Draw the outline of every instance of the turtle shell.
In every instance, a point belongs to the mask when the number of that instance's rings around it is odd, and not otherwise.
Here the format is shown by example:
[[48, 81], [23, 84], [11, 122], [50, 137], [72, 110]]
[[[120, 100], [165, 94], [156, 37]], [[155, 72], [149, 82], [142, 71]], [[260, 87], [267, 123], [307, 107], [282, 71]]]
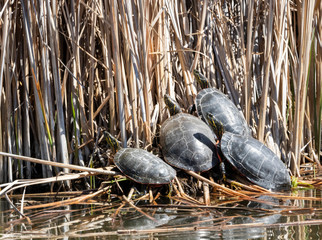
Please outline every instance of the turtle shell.
[[246, 121], [243, 115], [237, 108], [231, 100], [224, 94], [218, 90], [213, 88], [205, 88], [200, 91], [197, 95], [195, 100], [195, 104], [197, 109], [198, 115], [205, 121], [207, 112], [213, 114], [216, 119], [222, 123], [226, 132], [230, 132], [235, 133], [241, 135], [252, 135]]
[[171, 165], [184, 170], [189, 170], [197, 172], [202, 172], [210, 169], [220, 163], [219, 162], [215, 146], [216, 142], [216, 137], [206, 123], [194, 116], [185, 113], [181, 113], [173, 116], [164, 122], [161, 127], [160, 142], [165, 160]]
[[225, 132], [221, 140], [221, 150], [224, 155], [230, 164], [250, 181], [258, 185], [267, 189], [283, 189], [290, 188], [291, 184], [290, 176], [286, 167], [280, 159], [267, 147], [259, 141], [249, 136], [247, 137]]
[[114, 162], [118, 169], [125, 175], [131, 179], [139, 183], [146, 184], [154, 185], [165, 184], [169, 183], [176, 176], [176, 172], [171, 166], [166, 163], [161, 159], [153, 154], [146, 151], [142, 149], [136, 148], [122, 148], [115, 154], [114, 158]]

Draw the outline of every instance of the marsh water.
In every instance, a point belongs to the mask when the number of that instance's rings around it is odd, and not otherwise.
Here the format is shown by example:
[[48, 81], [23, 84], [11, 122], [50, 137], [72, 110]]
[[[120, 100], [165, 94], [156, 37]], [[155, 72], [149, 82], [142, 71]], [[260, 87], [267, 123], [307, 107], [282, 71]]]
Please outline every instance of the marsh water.
[[[4, 198], [0, 199], [0, 239], [84, 239], [212, 239], [322, 239], [322, 214], [321, 189], [303, 190], [290, 193], [291, 199], [286, 198], [282, 200], [271, 196], [259, 196], [256, 201], [233, 202], [222, 204], [218, 201], [214, 207], [190, 207], [183, 204], [175, 206], [173, 201], [156, 207], [147, 202], [135, 202], [141, 211], [154, 218], [149, 218], [133, 208], [126, 205], [120, 208], [121, 203], [117, 205], [105, 202], [96, 201], [91, 204], [77, 204], [52, 208], [48, 207], [37, 209], [28, 208], [28, 206], [53, 201], [53, 199], [25, 198], [24, 213], [30, 218], [30, 222], [21, 219]], [[17, 207], [21, 199], [13, 198]]]

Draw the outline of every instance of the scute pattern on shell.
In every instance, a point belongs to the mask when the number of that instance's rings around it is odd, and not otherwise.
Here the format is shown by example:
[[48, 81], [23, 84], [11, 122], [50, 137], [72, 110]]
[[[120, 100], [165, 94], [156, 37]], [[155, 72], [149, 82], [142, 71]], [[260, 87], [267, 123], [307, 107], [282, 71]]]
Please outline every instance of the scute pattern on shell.
[[121, 172], [133, 180], [140, 183], [145, 184], [155, 185], [162, 184], [166, 184], [172, 181], [176, 175], [176, 171], [169, 165], [161, 159], [153, 154], [146, 151], [142, 149], [136, 148], [122, 148], [116, 153], [114, 157], [114, 161], [115, 165], [119, 168]]
[[200, 91], [197, 95], [195, 100], [195, 104], [197, 109], [198, 115], [205, 121], [207, 113], [212, 113], [216, 119], [222, 123], [226, 132], [230, 132], [242, 135], [249, 136], [251, 133], [246, 121], [243, 115], [237, 108], [231, 100], [224, 94], [218, 90], [213, 88], [205, 88]]
[[267, 147], [259, 141], [251, 137], [247, 137], [225, 132], [221, 140], [221, 151], [229, 162], [232, 165], [243, 175], [250, 181], [258, 185], [267, 189], [273, 189], [290, 188], [291, 184], [290, 176], [286, 167], [280, 159]]
[[206, 171], [219, 164], [215, 147], [216, 141], [215, 142], [216, 137], [208, 126], [208, 125], [196, 117], [183, 113], [175, 115], [168, 119], [162, 124], [161, 129], [160, 142], [165, 160], [171, 165], [181, 169], [199, 172]]

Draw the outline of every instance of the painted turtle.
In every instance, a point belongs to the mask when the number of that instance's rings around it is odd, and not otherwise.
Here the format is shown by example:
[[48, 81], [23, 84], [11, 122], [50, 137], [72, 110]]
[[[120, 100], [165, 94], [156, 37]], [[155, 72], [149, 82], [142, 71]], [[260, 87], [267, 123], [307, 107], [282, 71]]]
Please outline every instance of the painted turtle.
[[177, 103], [167, 95], [163, 96], [170, 113], [171, 117], [164, 122], [161, 127], [160, 142], [163, 154], [166, 161], [171, 165], [180, 169], [189, 170], [196, 172], [201, 172], [206, 171], [217, 165], [219, 161], [217, 157], [217, 153], [215, 143], [216, 143], [215, 139], [216, 137], [207, 124], [198, 118], [189, 114], [183, 113]]
[[287, 169], [280, 159], [267, 147], [264, 144], [250, 136], [245, 136], [239, 135], [229, 132], [224, 132], [224, 128], [221, 122], [216, 119], [212, 113], [207, 113], [207, 119], [208, 123], [213, 129], [220, 141], [221, 151], [226, 159], [233, 167], [250, 181], [258, 185], [267, 189], [286, 189], [291, 187], [291, 183], [290, 176]]
[[144, 184], [155, 185], [166, 184], [170, 182], [174, 179], [176, 175], [176, 171], [172, 167], [166, 163], [160, 158], [145, 150], [137, 148], [121, 148], [117, 140], [108, 132], [104, 132], [105, 137], [108, 143], [113, 150], [116, 153], [114, 157], [114, 163], [121, 172], [128, 177], [136, 182]]
[[223, 123], [225, 131], [234, 133], [242, 135], [250, 136], [251, 132], [243, 115], [237, 108], [231, 100], [224, 94], [218, 90], [213, 88], [208, 88], [208, 82], [206, 78], [198, 71], [194, 69], [194, 75], [197, 80], [203, 89], [198, 93], [195, 100], [195, 104], [197, 111], [198, 115], [206, 122], [206, 113], [212, 113], [219, 121]]

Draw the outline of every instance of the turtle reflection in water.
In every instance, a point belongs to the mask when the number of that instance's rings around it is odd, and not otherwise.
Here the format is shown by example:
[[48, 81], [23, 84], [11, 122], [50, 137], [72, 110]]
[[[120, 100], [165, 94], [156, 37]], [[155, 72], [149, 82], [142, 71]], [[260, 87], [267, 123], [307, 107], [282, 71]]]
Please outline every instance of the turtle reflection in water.
[[176, 175], [176, 171], [172, 167], [166, 163], [161, 159], [153, 154], [145, 150], [137, 148], [121, 148], [117, 140], [109, 133], [105, 131], [104, 134], [107, 141], [110, 146], [116, 153], [114, 157], [114, 163], [119, 170], [125, 175], [136, 182], [143, 184], [154, 185], [158, 185], [170, 183], [174, 179]]
[[267, 189], [289, 189], [291, 186], [290, 176], [287, 169], [283, 163], [272, 151], [259, 141], [249, 136], [245, 136], [234, 134], [230, 132], [224, 132], [223, 124], [219, 121], [210, 113], [207, 113], [207, 119], [208, 123], [213, 129], [220, 141], [220, 149], [226, 159], [235, 169], [249, 180], [249, 181]]

